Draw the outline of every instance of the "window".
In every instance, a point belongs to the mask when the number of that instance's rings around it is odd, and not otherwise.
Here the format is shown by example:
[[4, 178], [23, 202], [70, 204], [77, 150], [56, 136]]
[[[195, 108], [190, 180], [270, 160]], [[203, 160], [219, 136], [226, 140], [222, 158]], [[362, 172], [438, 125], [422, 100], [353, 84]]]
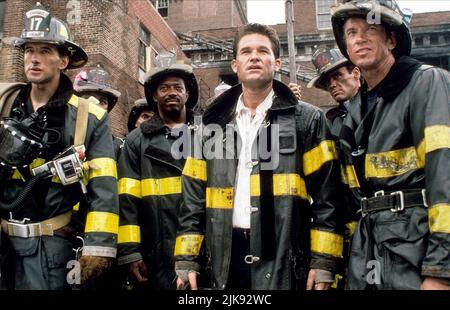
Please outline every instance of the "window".
[[317, 25], [318, 29], [330, 29], [332, 28], [331, 23], [331, 18], [330, 7], [336, 3], [336, 0], [316, 0], [316, 7]]
[[430, 43], [431, 45], [435, 45], [439, 44], [439, 39], [438, 35], [431, 35], [430, 38]]
[[2, 0], [0, 0], [0, 40], [3, 36], [3, 28], [4, 18], [4, 14], [6, 3], [6, 1]]
[[423, 37], [421, 36], [416, 37], [414, 38], [415, 46], [418, 47], [423, 46]]
[[151, 55], [150, 52], [151, 52], [150, 47], [150, 32], [147, 30], [141, 25], [139, 31], [139, 53], [138, 57], [139, 73], [139, 81], [143, 83], [145, 74], [150, 68], [151, 61], [150, 60]]
[[169, 0], [156, 0], [156, 8], [161, 16], [163, 17], [167, 17], [168, 15]]

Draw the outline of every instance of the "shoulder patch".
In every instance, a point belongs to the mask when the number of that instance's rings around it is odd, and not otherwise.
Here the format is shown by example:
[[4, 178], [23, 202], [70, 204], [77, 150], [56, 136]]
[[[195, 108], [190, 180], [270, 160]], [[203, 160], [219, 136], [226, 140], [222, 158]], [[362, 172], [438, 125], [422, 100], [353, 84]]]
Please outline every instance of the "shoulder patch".
[[[95, 104], [91, 102], [89, 102], [89, 113], [94, 115], [98, 120], [102, 119], [105, 114], [107, 111]], [[77, 108], [78, 108], [78, 103], [79, 97], [75, 95], [73, 95], [70, 99], [68, 103]]]

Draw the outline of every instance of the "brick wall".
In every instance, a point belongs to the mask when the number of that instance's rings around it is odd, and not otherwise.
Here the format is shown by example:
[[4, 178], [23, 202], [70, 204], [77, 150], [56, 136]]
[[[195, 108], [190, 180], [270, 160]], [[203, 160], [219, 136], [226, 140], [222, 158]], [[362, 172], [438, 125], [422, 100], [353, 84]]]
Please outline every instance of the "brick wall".
[[169, 6], [169, 14], [167, 21], [173, 30], [177, 32], [184, 32], [208, 29], [229, 27], [242, 25], [243, 23], [237, 10], [235, 2], [231, 0], [171, 0]]
[[[111, 127], [114, 134], [118, 136], [124, 136], [127, 132], [126, 126], [128, 114], [134, 101], [144, 96], [143, 87], [138, 81], [139, 26], [141, 22], [151, 32], [153, 45], [157, 50], [176, 48], [179, 58], [187, 60], [180, 48], [175, 35], [164, 20], [159, 16], [149, 0], [112, 0], [108, 1], [78, 0], [81, 7], [81, 23], [69, 23], [74, 42], [83, 47], [89, 56], [89, 62], [84, 68], [76, 70], [70, 70], [66, 73], [72, 78], [81, 70], [93, 68], [99, 64], [108, 71], [111, 77], [111, 85], [122, 93], [119, 101], [111, 112]], [[21, 81], [25, 79], [23, 72], [23, 62], [21, 52], [3, 44], [0, 54], [0, 81]], [[6, 7], [4, 29], [4, 37], [13, 36], [19, 36], [23, 27], [23, 17], [25, 12], [32, 8], [35, 2], [28, 0], [7, 0]], [[71, 5], [74, 1], [46, 0], [41, 0], [42, 5], [49, 9], [53, 15], [65, 21], [70, 20], [72, 11]]]

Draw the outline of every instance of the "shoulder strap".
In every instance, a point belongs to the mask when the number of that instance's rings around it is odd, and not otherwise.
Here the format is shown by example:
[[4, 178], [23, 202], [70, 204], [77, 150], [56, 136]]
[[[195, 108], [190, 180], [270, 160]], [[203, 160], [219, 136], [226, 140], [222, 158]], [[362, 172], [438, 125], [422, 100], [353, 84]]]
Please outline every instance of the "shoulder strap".
[[20, 91], [21, 87], [27, 84], [19, 82], [18, 82], [14, 83], [0, 83], [0, 118], [3, 117], [9, 116], [11, 108], [13, 104], [15, 99]]
[[74, 145], [76, 146], [85, 144], [84, 143], [87, 129], [88, 119], [89, 105], [89, 101], [80, 97], [79, 97], [76, 122], [75, 128], [74, 139]]

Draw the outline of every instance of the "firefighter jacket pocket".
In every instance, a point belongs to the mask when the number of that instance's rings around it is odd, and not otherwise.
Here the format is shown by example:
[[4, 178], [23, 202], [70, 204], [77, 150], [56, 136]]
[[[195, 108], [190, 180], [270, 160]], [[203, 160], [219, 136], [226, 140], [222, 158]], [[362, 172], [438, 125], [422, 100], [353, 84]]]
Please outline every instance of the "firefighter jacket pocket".
[[397, 214], [385, 211], [391, 213], [391, 219], [384, 221], [374, 221], [373, 231], [373, 235], [375, 243], [397, 257], [407, 261], [414, 266], [419, 268], [422, 260], [426, 253], [428, 229], [426, 209], [418, 207], [407, 209], [401, 213]]
[[41, 237], [22, 238], [18, 237], [11, 237], [10, 236], [9, 241], [16, 254], [16, 255], [24, 257], [27, 256], [31, 256], [35, 254], [36, 253], [41, 241]]

